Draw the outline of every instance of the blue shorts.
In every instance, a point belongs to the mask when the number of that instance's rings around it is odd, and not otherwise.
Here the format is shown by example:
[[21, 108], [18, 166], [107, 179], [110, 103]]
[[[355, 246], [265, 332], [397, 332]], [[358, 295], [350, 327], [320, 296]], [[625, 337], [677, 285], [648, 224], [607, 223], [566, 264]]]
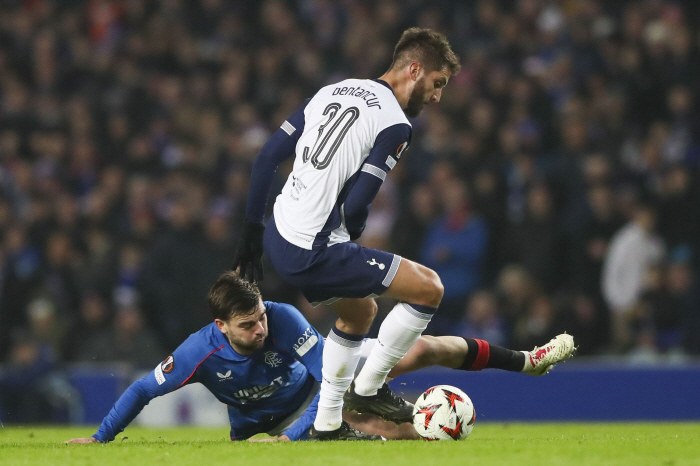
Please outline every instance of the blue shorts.
[[352, 242], [339, 243], [319, 250], [307, 250], [290, 243], [279, 234], [272, 218], [265, 229], [264, 244], [265, 251], [281, 278], [301, 291], [308, 301], [314, 305], [331, 303], [343, 298], [356, 298], [375, 297], [383, 294], [393, 281], [401, 261], [400, 256], [380, 250], [363, 247]]

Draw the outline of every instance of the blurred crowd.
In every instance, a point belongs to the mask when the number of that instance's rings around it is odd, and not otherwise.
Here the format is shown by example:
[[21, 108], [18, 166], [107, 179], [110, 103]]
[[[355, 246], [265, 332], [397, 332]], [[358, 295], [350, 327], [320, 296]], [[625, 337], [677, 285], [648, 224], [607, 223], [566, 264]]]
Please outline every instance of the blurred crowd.
[[[322, 86], [348, 77], [375, 78], [387, 70], [395, 42], [405, 28], [417, 25], [445, 32], [462, 60], [462, 72], [450, 80], [441, 101], [415, 120], [411, 148], [386, 181], [373, 205], [361, 242], [420, 262], [439, 272], [445, 286], [445, 299], [429, 331], [481, 338], [518, 349], [529, 349], [565, 329], [576, 336], [580, 355], [619, 354], [646, 361], [700, 354], [700, 287], [697, 274], [700, 239], [700, 139], [699, 130], [700, 6], [697, 2], [562, 0], [475, 1], [361, 0], [236, 1], [230, 0], [7, 0], [0, 3], [0, 360], [8, 370], [0, 382], [2, 394], [26, 390], [27, 383], [62, 362], [127, 362], [149, 368], [210, 319], [204, 294], [219, 274], [230, 266], [244, 212], [251, 162], [267, 138], [302, 101]], [[328, 310], [311, 308], [296, 291], [281, 283], [269, 265], [262, 287], [264, 298], [297, 304], [324, 333], [333, 320]], [[291, 166], [280, 167], [274, 189], [279, 190]]]

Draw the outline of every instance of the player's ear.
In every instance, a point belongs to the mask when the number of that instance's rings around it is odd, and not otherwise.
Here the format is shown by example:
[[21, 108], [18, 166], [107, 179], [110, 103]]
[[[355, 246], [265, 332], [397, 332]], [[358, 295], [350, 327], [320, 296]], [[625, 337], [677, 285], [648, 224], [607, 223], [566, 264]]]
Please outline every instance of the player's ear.
[[220, 319], [216, 318], [214, 321], [217, 327], [222, 333], [226, 333], [226, 325], [224, 321]]
[[423, 71], [423, 67], [422, 66], [419, 62], [415, 61], [411, 62], [408, 68], [409, 75], [411, 80], [416, 81], [421, 77]]

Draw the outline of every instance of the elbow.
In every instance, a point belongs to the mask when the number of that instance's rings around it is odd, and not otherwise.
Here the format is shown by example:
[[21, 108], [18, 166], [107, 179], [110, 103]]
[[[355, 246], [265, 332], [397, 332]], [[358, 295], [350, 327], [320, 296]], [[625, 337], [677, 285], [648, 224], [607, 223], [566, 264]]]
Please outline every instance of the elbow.
[[367, 216], [368, 212], [354, 211], [344, 211], [345, 225], [349, 232], [361, 233], [364, 228], [365, 221]]

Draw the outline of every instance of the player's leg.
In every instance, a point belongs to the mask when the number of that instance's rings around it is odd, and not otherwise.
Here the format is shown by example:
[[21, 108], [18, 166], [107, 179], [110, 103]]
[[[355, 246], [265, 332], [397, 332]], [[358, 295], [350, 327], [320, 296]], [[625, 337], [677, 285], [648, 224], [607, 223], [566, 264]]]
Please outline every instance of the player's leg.
[[557, 336], [541, 347], [537, 347], [532, 351], [518, 351], [491, 344], [483, 340], [449, 336], [438, 337], [430, 336], [422, 336], [399, 363], [389, 372], [389, 377], [394, 377], [426, 367], [434, 365], [469, 371], [477, 371], [490, 368], [523, 373], [536, 376], [545, 374], [557, 363], [571, 357], [575, 350], [573, 337], [566, 334]]
[[389, 440], [417, 440], [421, 438], [411, 423], [396, 424], [391, 422], [387, 422], [378, 416], [370, 414], [362, 414], [346, 410], [343, 410], [343, 419], [348, 423], [350, 427], [359, 431], [369, 434], [379, 435]]
[[[405, 355], [389, 373], [389, 379], [427, 367], [436, 365], [461, 370], [472, 371], [490, 368], [525, 373], [531, 375], [545, 375], [554, 364], [569, 358], [574, 354], [573, 337], [563, 334], [554, 338], [548, 343], [529, 352], [512, 350], [488, 343], [484, 341], [453, 336], [421, 336]], [[387, 422], [377, 415], [343, 410], [343, 418], [353, 428], [369, 434], [376, 434], [388, 439], [418, 439], [420, 438], [410, 422], [398, 424]], [[377, 344], [377, 339], [366, 339], [362, 345], [363, 355], [366, 359]]]
[[443, 286], [437, 274], [429, 268], [406, 259], [402, 259], [395, 277], [383, 295], [400, 300], [380, 325], [378, 339], [380, 343], [373, 348], [362, 370], [355, 381], [354, 392], [360, 396], [373, 396], [382, 387], [389, 372], [408, 351], [418, 339], [429, 323], [442, 298]]
[[416, 342], [428, 325], [442, 298], [443, 286], [437, 274], [429, 268], [403, 258], [393, 279], [382, 296], [394, 297], [400, 301], [385, 318], [380, 327], [377, 340], [379, 344], [375, 345], [345, 399], [347, 408], [358, 412], [375, 414], [397, 423], [410, 422], [413, 406], [393, 394], [385, 383], [388, 373]]
[[[377, 311], [377, 306], [373, 298], [362, 298], [358, 299], [346, 298], [335, 302], [331, 306], [339, 317], [334, 328], [330, 332], [326, 340], [323, 352], [323, 380], [321, 387], [317, 413], [312, 436], [314, 438], [333, 432], [333, 436], [343, 434], [342, 428], [342, 419], [343, 397], [352, 382], [357, 365], [361, 355], [361, 347], [363, 339], [369, 329]], [[356, 436], [361, 433], [351, 433]]]
[[467, 342], [464, 338], [452, 336], [438, 337], [423, 335], [419, 339], [389, 373], [389, 378], [394, 378], [404, 374], [435, 365], [451, 368], [457, 368], [461, 366], [467, 355], [469, 350]]
[[387, 289], [382, 296], [417, 305], [437, 308], [442, 300], [444, 289], [438, 274], [430, 268], [410, 260], [402, 258], [397, 271], [396, 275]]

